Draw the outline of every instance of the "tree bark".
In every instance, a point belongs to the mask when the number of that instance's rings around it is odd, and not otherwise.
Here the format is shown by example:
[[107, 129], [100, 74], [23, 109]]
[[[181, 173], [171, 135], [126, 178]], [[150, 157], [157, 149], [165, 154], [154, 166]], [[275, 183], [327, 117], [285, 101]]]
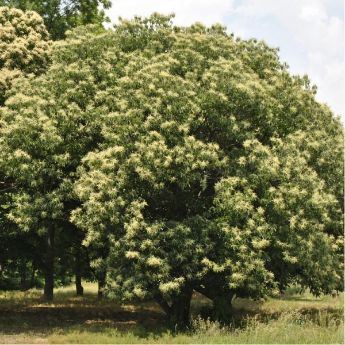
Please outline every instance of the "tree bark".
[[104, 294], [104, 289], [106, 285], [106, 271], [107, 270], [103, 269], [99, 272], [98, 277], [98, 298], [101, 299], [103, 298]]
[[158, 293], [153, 297], [167, 315], [169, 315], [170, 311], [171, 311], [171, 307], [170, 306], [167, 302], [161, 295], [162, 294]]
[[55, 257], [54, 248], [55, 230], [52, 225], [48, 225], [46, 249], [45, 262], [44, 274], [45, 276], [44, 295], [44, 299], [47, 301], [52, 301], [53, 299], [54, 285], [54, 255]]
[[218, 288], [220, 287], [209, 285], [211, 286], [198, 286], [194, 289], [208, 298], [213, 301], [213, 309], [214, 317], [222, 321], [230, 321], [232, 317], [232, 299], [235, 295], [233, 291], [229, 290], [225, 290], [224, 288]]
[[174, 298], [170, 304], [167, 302], [159, 292], [155, 296], [155, 301], [159, 304], [166, 314], [168, 318], [170, 325], [175, 329], [185, 329], [189, 325], [190, 321], [190, 308], [191, 300], [193, 292], [193, 288], [189, 286], [183, 288], [180, 294]]
[[83, 294], [83, 287], [81, 282], [82, 280], [82, 275], [81, 256], [81, 252], [79, 244], [77, 244], [77, 246], [75, 256], [75, 275], [76, 295], [78, 296], [82, 296]]
[[35, 277], [36, 269], [33, 263], [31, 271], [30, 285], [30, 288], [33, 288], [35, 285]]
[[233, 315], [232, 304], [231, 305], [232, 295], [220, 295], [215, 297], [214, 297], [212, 301], [213, 301], [214, 312], [216, 319], [223, 321], [230, 321]]
[[176, 299], [172, 301], [171, 308], [169, 318], [170, 323], [177, 329], [185, 329], [190, 323], [190, 307], [193, 289], [189, 287], [186, 287]]
[[26, 263], [24, 260], [20, 265], [20, 287], [21, 291], [26, 291], [28, 289], [27, 278], [27, 268]]

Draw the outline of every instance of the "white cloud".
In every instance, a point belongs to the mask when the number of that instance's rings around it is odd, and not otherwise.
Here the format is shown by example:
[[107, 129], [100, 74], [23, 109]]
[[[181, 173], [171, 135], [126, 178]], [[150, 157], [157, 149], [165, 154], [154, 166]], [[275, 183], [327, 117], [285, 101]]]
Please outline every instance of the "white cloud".
[[318, 99], [329, 104], [335, 113], [344, 115], [344, 37], [343, 0], [337, 0], [182, 0], [164, 1], [160, 0], [113, 0], [113, 8], [107, 13], [115, 23], [119, 16], [130, 18], [136, 15], [146, 16], [156, 11], [165, 14], [176, 13], [175, 24], [186, 25], [199, 21], [207, 25], [217, 22], [223, 23], [237, 35], [247, 38], [252, 37], [263, 39], [269, 44], [281, 48], [281, 58], [289, 64], [292, 73], [303, 74], [307, 73], [310, 77], [312, 82], [318, 86]]
[[327, 17], [324, 11], [320, 10], [320, 8], [314, 7], [310, 6], [303, 6], [301, 9], [300, 18], [301, 18], [308, 21], [318, 20], [322, 19], [321, 20], [327, 19]]

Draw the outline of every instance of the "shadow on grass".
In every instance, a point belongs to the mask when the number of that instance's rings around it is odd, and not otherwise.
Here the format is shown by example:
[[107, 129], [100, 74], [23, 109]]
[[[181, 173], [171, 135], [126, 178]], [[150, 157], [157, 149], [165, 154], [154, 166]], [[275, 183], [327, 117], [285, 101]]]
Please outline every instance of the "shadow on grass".
[[[106, 300], [99, 301], [94, 293], [87, 293], [82, 297], [75, 296], [73, 291], [58, 291], [53, 303], [43, 302], [39, 290], [35, 293], [30, 292], [27, 296], [19, 294], [17, 296], [12, 294], [0, 296], [0, 334], [15, 335], [21, 333], [41, 334], [47, 337], [53, 333], [66, 334], [73, 331], [97, 333], [110, 332], [114, 330], [121, 333], [130, 333], [139, 338], [159, 337], [169, 330], [164, 314], [155, 303], [148, 302], [135, 305], [120, 305], [112, 301]], [[280, 317], [285, 310], [264, 310], [261, 303], [245, 300], [240, 300], [235, 304], [230, 324], [231, 329], [242, 329], [246, 327], [249, 319], [254, 319], [260, 322], [267, 323]], [[329, 307], [320, 309], [316, 306], [304, 306], [298, 309], [299, 313], [315, 324], [323, 326], [336, 322], [340, 323], [343, 317], [341, 308]], [[200, 314], [205, 318], [212, 317], [210, 301], [197, 294], [192, 303], [192, 313], [194, 317]], [[286, 297], [286, 301], [291, 300]]]
[[56, 293], [56, 297], [52, 303], [43, 301], [39, 293], [25, 297], [21, 296], [12, 299], [10, 294], [3, 294], [0, 299], [0, 334], [14, 335], [21, 333], [30, 333], [39, 334], [47, 336], [54, 332], [61, 332], [65, 333], [73, 330], [100, 333], [107, 329], [115, 329], [121, 332], [126, 332], [130, 331], [140, 337], [145, 337], [152, 332], [158, 335], [166, 330], [164, 314], [152, 303], [143, 303], [139, 305], [126, 305], [122, 306], [114, 302], [106, 300], [99, 301], [94, 294], [86, 294], [82, 297], [75, 296], [73, 292], [67, 291], [63, 291]]

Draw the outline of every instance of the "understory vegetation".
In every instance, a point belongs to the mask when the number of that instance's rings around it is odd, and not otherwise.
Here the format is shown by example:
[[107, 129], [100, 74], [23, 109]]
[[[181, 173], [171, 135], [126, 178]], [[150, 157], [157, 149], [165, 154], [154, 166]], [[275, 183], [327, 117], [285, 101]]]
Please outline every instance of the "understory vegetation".
[[292, 289], [280, 297], [261, 302], [244, 299], [236, 299], [233, 303], [233, 318], [228, 324], [222, 324], [213, 320], [209, 315], [211, 303], [199, 294], [194, 295], [192, 301], [192, 323], [187, 331], [176, 331], [167, 326], [166, 321], [158, 305], [153, 302], [143, 302], [139, 304], [128, 304], [122, 305], [105, 299], [99, 300], [97, 296], [97, 286], [93, 283], [85, 283], [85, 297], [76, 297], [72, 286], [57, 289], [54, 303], [49, 303], [42, 301], [40, 290], [31, 290], [27, 292], [0, 292], [0, 343], [101, 343], [106, 344], [155, 343], [159, 344], [187, 343], [278, 344], [340, 344], [344, 343], [343, 328], [343, 293], [335, 297], [327, 296], [314, 297], [308, 292], [297, 294]]

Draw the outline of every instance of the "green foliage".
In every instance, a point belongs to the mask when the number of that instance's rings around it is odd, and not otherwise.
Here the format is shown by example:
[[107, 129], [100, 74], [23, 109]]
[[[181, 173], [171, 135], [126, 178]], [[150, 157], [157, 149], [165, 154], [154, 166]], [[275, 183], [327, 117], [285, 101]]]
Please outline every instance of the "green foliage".
[[101, 32], [97, 26], [80, 28], [68, 34], [67, 39], [54, 45], [52, 64], [45, 74], [19, 83], [5, 107], [0, 110], [0, 166], [19, 186], [10, 215], [11, 220], [25, 230], [34, 228], [43, 234], [50, 223], [63, 227], [74, 225], [85, 232], [84, 244], [95, 250], [95, 267], [102, 267], [105, 258], [98, 251], [109, 252], [108, 267], [112, 282], [112, 293], [124, 300], [154, 298], [172, 318], [184, 322], [188, 317], [191, 294], [193, 288], [211, 298], [216, 306], [235, 295], [259, 298], [284, 290], [290, 283], [298, 282], [317, 294], [342, 289], [342, 183], [343, 127], [327, 107], [315, 102], [315, 90], [306, 78], [290, 76], [287, 67], [279, 61], [277, 51], [260, 42], [235, 39], [218, 25], [207, 28], [199, 24], [184, 28], [173, 26], [170, 18], [155, 14], [148, 18], [122, 22], [112, 30]]
[[[306, 78], [291, 77], [284, 65], [280, 64], [276, 52], [260, 42], [235, 40], [222, 31], [196, 26], [189, 28], [176, 28], [169, 25], [169, 18], [154, 17], [125, 22], [115, 29], [121, 36], [119, 50], [131, 58], [114, 87], [109, 85], [107, 92], [108, 112], [103, 127], [104, 143], [98, 150], [87, 155], [75, 191], [83, 201], [83, 207], [73, 212], [73, 221], [87, 231], [87, 242], [97, 241], [102, 231], [110, 234], [112, 246], [110, 258], [114, 291], [124, 299], [161, 296], [170, 302], [189, 285], [210, 295], [213, 288], [219, 296], [227, 290], [242, 296], [260, 297], [283, 290], [289, 283], [297, 281], [310, 288], [316, 294], [342, 288], [342, 205], [337, 196], [341, 193], [342, 127], [326, 107], [317, 103], [314, 98], [315, 91]], [[331, 147], [336, 154], [319, 159], [321, 152]], [[333, 141], [320, 141], [321, 137], [328, 138], [332, 132]]]
[[5, 7], [0, 7], [0, 103], [2, 106], [6, 98], [6, 93], [10, 88], [13, 82], [20, 77], [32, 73], [38, 75], [46, 70], [49, 60], [50, 43], [47, 32], [42, 19], [37, 13], [30, 11], [24, 12], [17, 9]]
[[[286, 137], [284, 141], [280, 139], [272, 139], [272, 147], [264, 146], [258, 140], [244, 141], [245, 154], [239, 158], [236, 176], [221, 180], [216, 186], [215, 210], [219, 217], [220, 232], [226, 233], [223, 242], [229, 244], [224, 248], [231, 253], [230, 257], [235, 257], [236, 264], [231, 263], [229, 268], [235, 278], [230, 278], [230, 284], [237, 288], [238, 284], [257, 291], [267, 284], [272, 287], [277, 283], [280, 290], [284, 290], [291, 280], [296, 279], [303, 286], [307, 286], [316, 294], [323, 292], [329, 293], [333, 290], [341, 288], [342, 266], [342, 245], [341, 210], [335, 196], [327, 191], [324, 181], [320, 179], [299, 149], [300, 142], [305, 138], [300, 131]], [[338, 216], [334, 217], [334, 210], [338, 210]]]
[[[37, 13], [30, 11], [24, 12], [15, 8], [0, 7], [0, 107], [11, 94], [11, 87], [22, 78], [42, 74], [48, 66], [51, 43], [42, 19]], [[39, 282], [35, 274], [37, 270], [40, 244], [38, 239], [32, 234], [24, 234], [6, 217], [12, 209], [12, 198], [16, 189], [14, 180], [1, 169], [0, 175], [0, 285], [2, 289], [15, 288], [26, 289]]]
[[111, 7], [111, 2], [108, 0], [70, 0], [66, 1], [58, 0], [50, 0], [46, 1], [38, 0], [0, 0], [0, 6], [5, 6], [14, 7], [23, 10], [35, 11], [42, 17], [51, 37], [55, 40], [64, 38], [66, 31], [71, 29], [77, 26], [89, 24], [95, 24], [102, 28], [102, 25], [107, 19], [103, 10]]
[[[74, 202], [73, 194], [71, 189], [76, 168], [85, 154], [98, 143], [101, 118], [94, 107], [87, 102], [98, 102], [95, 98], [97, 68], [93, 69], [98, 62], [91, 60], [85, 60], [79, 64], [81, 57], [86, 58], [84, 49], [88, 49], [85, 44], [76, 43], [72, 38], [70, 42], [57, 44], [52, 57], [53, 62], [47, 73], [35, 78], [23, 80], [15, 86], [12, 97], [7, 101], [7, 107], [1, 108], [1, 145], [4, 150], [1, 156], [1, 165], [6, 175], [15, 180], [17, 188], [16, 194], [12, 197], [14, 207], [11, 211], [10, 218], [14, 221], [25, 231], [34, 228], [39, 232], [44, 232], [49, 222], [55, 221], [58, 227], [60, 222], [68, 220], [68, 213]], [[75, 56], [69, 57], [79, 59], [73, 63], [64, 60], [63, 54], [68, 44], [69, 53], [76, 49]], [[90, 54], [97, 54], [96, 49], [89, 49]]]

